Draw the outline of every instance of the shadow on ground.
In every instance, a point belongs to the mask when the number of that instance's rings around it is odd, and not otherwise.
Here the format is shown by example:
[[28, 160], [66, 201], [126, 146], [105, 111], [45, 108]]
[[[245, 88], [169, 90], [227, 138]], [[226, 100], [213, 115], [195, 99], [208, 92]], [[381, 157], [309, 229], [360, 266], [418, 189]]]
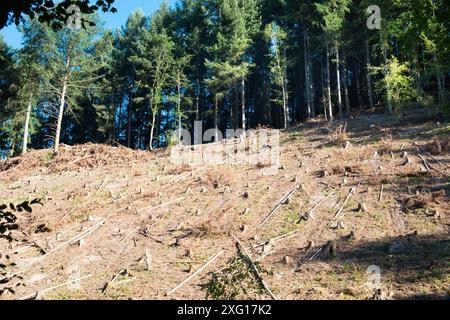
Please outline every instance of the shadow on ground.
[[[348, 277], [347, 271], [341, 267], [345, 265], [354, 265], [363, 273], [370, 266], [379, 266], [382, 274], [382, 282], [397, 289], [393, 298], [398, 299], [450, 299], [450, 289], [449, 285], [450, 273], [450, 233], [438, 235], [422, 236], [414, 234], [391, 238], [385, 238], [374, 241], [362, 241], [354, 240], [351, 235], [343, 237], [324, 246], [318, 246], [303, 253], [303, 257], [300, 261], [299, 272], [301, 272], [301, 268], [317, 261], [326, 263], [333, 266], [338, 276]], [[322, 252], [317, 258], [310, 260], [311, 255], [322, 248]], [[417, 287], [424, 293], [417, 293]]]

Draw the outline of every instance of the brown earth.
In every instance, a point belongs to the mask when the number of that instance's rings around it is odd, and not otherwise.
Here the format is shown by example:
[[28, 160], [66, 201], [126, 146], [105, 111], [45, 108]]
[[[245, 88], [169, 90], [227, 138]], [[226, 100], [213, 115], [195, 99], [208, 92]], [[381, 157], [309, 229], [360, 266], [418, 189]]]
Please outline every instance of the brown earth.
[[[0, 164], [0, 203], [19, 202], [36, 198], [43, 198], [43, 206], [35, 206], [33, 213], [19, 213], [20, 229], [14, 234], [19, 241], [8, 243], [0, 239], [0, 262], [7, 254], [16, 265], [7, 268], [9, 282], [0, 285], [3, 299], [18, 299], [40, 293], [37, 298], [54, 299], [205, 299], [205, 291], [199, 287], [210, 279], [209, 273], [223, 269], [229, 258], [237, 255], [233, 235], [244, 244], [254, 260], [271, 273], [262, 277], [278, 299], [370, 299], [375, 295], [367, 286], [367, 267], [375, 265], [381, 268], [381, 293], [384, 298], [401, 299], [429, 298], [448, 299], [450, 295], [450, 162], [449, 143], [450, 125], [420, 120], [421, 116], [395, 120], [380, 114], [364, 114], [357, 118], [330, 124], [317, 121], [301, 125], [282, 133], [281, 166], [276, 175], [263, 175], [264, 168], [249, 165], [197, 166], [176, 166], [170, 163], [167, 150], [149, 153], [101, 145], [64, 146], [56, 157], [48, 150], [33, 151], [26, 155]], [[224, 252], [201, 272], [169, 296], [169, 292], [220, 252]], [[260, 227], [271, 210], [298, 185], [298, 191]], [[260, 299], [271, 297], [251, 291], [249, 298]], [[312, 218], [300, 219], [314, 207]], [[79, 286], [64, 283], [81, 278]], [[147, 269], [145, 252], [152, 262]]]

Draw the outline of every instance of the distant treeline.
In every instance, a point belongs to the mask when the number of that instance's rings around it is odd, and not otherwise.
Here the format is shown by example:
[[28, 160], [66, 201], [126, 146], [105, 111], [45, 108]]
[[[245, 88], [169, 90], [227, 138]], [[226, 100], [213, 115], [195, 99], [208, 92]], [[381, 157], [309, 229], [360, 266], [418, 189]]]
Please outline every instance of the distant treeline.
[[182, 128], [192, 130], [195, 120], [201, 120], [205, 129], [248, 128], [261, 125], [282, 128], [320, 115], [330, 121], [348, 116], [351, 112], [382, 105], [393, 114], [400, 114], [409, 106], [428, 107], [438, 113], [448, 112], [447, 83], [450, 67], [450, 2], [445, 0], [218, 0], [181, 0], [171, 9], [165, 3], [149, 18], [140, 11], [132, 13], [125, 26], [117, 30], [105, 30], [96, 14], [88, 16], [96, 25], [80, 29], [64, 28], [57, 31], [35, 19], [26, 21], [19, 26], [23, 37], [23, 48], [13, 51], [0, 37], [0, 157], [11, 156], [26, 152], [28, 146], [35, 148], [54, 147], [57, 152], [59, 143], [76, 144], [89, 142], [122, 144], [132, 148], [151, 149], [175, 143], [172, 133]]

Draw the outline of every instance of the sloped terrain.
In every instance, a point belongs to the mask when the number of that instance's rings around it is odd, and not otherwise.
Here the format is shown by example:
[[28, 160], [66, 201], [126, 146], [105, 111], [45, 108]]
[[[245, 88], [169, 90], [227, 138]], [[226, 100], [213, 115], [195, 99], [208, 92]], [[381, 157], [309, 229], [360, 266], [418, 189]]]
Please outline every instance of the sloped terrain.
[[[63, 148], [54, 158], [48, 150], [34, 151], [23, 157], [1, 164], [0, 183], [0, 203], [19, 202], [36, 198], [43, 198], [43, 206], [35, 206], [33, 213], [19, 213], [20, 229], [15, 232], [16, 242], [10, 243], [0, 239], [1, 260], [7, 256], [16, 264], [7, 268], [8, 282], [0, 285], [3, 299], [35, 298], [54, 299], [205, 299], [205, 291], [200, 287], [211, 278], [210, 273], [222, 270], [230, 258], [236, 255], [235, 237], [239, 239], [253, 259], [269, 272], [263, 275], [266, 284], [278, 299], [372, 299], [374, 294], [367, 285], [367, 267], [375, 265], [381, 269], [381, 288], [377, 298], [407, 299], [422, 298], [449, 299], [450, 277], [450, 162], [449, 125], [412, 117], [400, 121], [378, 114], [365, 114], [356, 119], [332, 123], [311, 122], [282, 133], [281, 165], [276, 175], [265, 175], [261, 167], [246, 165], [198, 166], [176, 166], [170, 163], [168, 150], [153, 154], [106, 146], [89, 145]], [[265, 293], [249, 292], [247, 297], [258, 299], [271, 298]], [[199, 273], [184, 283], [187, 278], [200, 269]], [[279, 209], [268, 215], [281, 202]], [[286, 202], [282, 200], [292, 193]]]

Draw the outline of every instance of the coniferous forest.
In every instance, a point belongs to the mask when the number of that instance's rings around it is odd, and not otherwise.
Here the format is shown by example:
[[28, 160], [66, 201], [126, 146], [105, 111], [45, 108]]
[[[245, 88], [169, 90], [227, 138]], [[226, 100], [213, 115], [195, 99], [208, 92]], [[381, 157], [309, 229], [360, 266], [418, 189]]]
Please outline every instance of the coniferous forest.
[[[27, 18], [19, 25], [24, 47], [15, 51], [1, 41], [0, 121], [2, 129], [0, 140], [2, 156], [8, 157], [20, 154], [28, 148], [58, 148], [58, 144], [117, 143], [136, 149], [152, 149], [171, 145], [172, 133], [181, 127], [191, 131], [194, 121], [202, 121], [205, 128], [254, 128], [260, 126], [285, 128], [312, 118], [321, 117], [329, 121], [345, 118], [362, 110], [381, 106], [398, 117], [411, 106], [430, 108], [440, 115], [448, 111], [448, 88], [450, 37], [450, 7], [447, 1], [397, 0], [372, 1], [352, 0], [181, 0], [173, 7], [164, 4], [150, 17], [138, 10], [132, 13], [123, 27], [116, 30], [106, 30], [95, 13], [89, 15], [90, 24], [78, 30], [65, 28], [55, 29], [35, 19]], [[380, 21], [375, 10], [367, 9], [373, 4], [380, 8]]]

